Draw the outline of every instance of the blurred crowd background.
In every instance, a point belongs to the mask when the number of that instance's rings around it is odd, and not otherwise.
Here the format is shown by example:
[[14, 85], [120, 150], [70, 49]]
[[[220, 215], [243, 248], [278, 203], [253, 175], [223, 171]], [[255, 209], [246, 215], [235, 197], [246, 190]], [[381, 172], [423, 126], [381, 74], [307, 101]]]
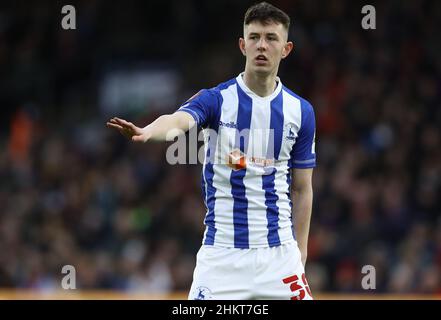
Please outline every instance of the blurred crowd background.
[[[178, 106], [201, 88], [210, 88], [237, 75], [243, 70], [244, 60], [237, 46], [245, 10], [253, 1], [145, 1], [2, 1], [0, 8], [0, 288], [60, 289], [62, 265], [74, 265], [79, 289], [113, 289], [146, 293], [166, 293], [189, 290], [196, 254], [201, 244], [205, 211], [200, 190], [201, 165], [168, 165], [165, 156], [168, 143], [133, 144], [104, 125], [111, 116], [121, 116], [143, 127], [161, 114], [174, 112]], [[376, 293], [441, 293], [441, 40], [441, 1], [370, 1], [376, 7], [376, 30], [363, 30], [361, 24], [363, 3], [356, 1], [300, 1], [274, 0], [273, 4], [286, 11], [293, 18], [289, 38], [296, 44], [293, 54], [282, 62], [279, 74], [285, 85], [311, 102], [316, 112], [318, 166], [314, 172], [314, 203], [306, 272], [313, 292], [361, 292], [362, 266], [369, 265], [376, 267]], [[61, 9], [67, 3], [76, 8], [76, 30], [63, 30]]]

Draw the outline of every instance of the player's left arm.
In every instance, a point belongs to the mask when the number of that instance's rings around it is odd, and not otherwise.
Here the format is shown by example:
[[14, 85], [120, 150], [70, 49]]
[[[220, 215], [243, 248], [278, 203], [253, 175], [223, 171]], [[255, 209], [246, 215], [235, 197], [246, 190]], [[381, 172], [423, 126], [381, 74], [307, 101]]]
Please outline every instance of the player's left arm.
[[301, 253], [302, 264], [305, 266], [307, 257], [307, 250], [308, 240], [312, 210], [313, 195], [312, 180], [313, 168], [308, 168], [302, 169], [292, 168], [292, 180], [293, 220], [298, 246]]

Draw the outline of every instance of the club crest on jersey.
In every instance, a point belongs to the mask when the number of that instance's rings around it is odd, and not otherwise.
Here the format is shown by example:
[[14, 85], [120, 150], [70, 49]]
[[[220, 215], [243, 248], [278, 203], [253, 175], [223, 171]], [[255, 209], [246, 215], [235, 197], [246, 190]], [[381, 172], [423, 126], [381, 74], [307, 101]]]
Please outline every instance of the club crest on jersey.
[[197, 287], [194, 293], [194, 300], [208, 300], [212, 298], [212, 294], [210, 289], [206, 287], [202, 286], [198, 287]]
[[295, 140], [296, 136], [294, 129], [295, 125], [293, 123], [289, 123], [285, 125], [285, 139], [287, 140], [291, 140], [291, 141]]

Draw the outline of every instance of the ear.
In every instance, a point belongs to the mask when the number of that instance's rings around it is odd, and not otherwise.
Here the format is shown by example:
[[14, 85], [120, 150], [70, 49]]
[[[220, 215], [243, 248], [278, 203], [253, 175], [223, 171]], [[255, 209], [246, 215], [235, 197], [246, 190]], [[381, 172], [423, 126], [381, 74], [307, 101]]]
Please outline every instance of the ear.
[[287, 42], [284, 46], [282, 53], [282, 59], [286, 58], [290, 53], [293, 49], [294, 48], [294, 44], [291, 42]]
[[241, 38], [239, 38], [239, 47], [243, 55], [246, 56], [245, 43], [245, 39]]

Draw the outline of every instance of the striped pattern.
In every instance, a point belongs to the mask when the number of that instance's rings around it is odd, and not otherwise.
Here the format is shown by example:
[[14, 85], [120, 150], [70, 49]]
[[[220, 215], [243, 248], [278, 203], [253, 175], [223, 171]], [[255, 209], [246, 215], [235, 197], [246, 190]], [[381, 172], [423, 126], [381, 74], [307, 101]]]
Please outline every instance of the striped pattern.
[[[291, 218], [292, 203], [290, 197], [290, 168], [307, 168], [315, 166], [314, 140], [315, 126], [313, 110], [309, 103], [284, 87], [278, 78], [278, 86], [271, 96], [262, 98], [253, 93], [244, 83], [240, 74], [238, 77], [209, 90], [202, 90], [199, 95], [182, 106], [179, 110], [190, 113], [204, 130], [205, 140], [205, 161], [203, 167], [202, 186], [207, 212], [205, 220], [206, 227], [203, 244], [240, 248], [267, 247], [277, 246], [295, 238]], [[229, 153], [238, 148], [246, 157], [246, 169], [235, 170], [226, 164]], [[264, 166], [262, 161], [267, 161]]]

